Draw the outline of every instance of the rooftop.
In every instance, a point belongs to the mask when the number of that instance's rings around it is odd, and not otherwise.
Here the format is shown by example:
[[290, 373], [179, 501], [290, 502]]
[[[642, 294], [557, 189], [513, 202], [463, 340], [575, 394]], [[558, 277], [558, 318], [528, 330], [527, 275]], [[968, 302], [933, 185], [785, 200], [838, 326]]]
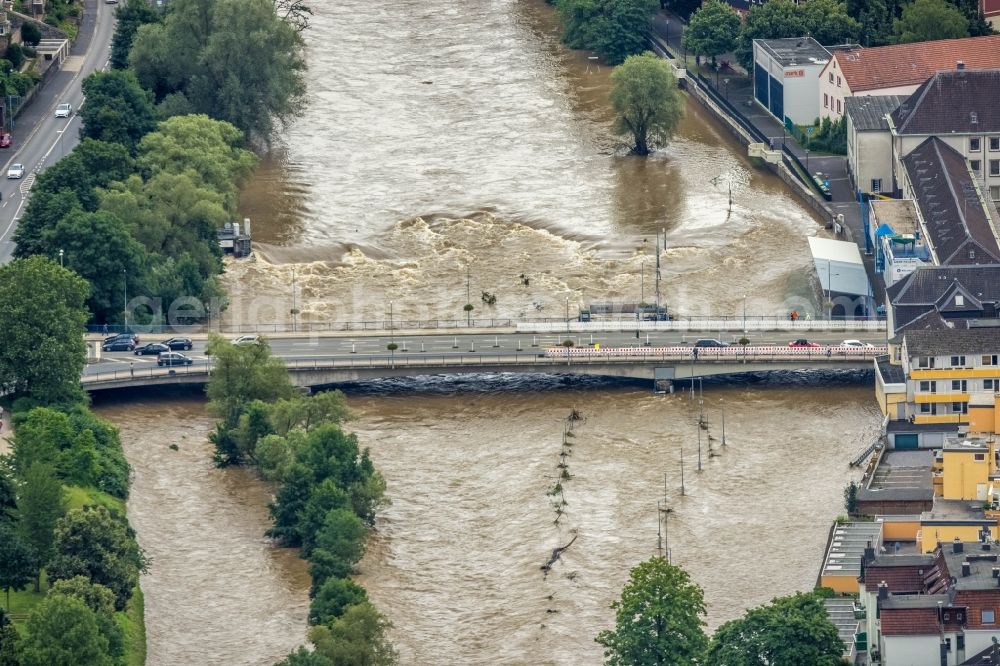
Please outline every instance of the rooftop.
[[[952, 544], [943, 544], [941, 550], [948, 574], [955, 579], [955, 590], [971, 590], [997, 589], [1000, 578], [993, 578], [993, 569], [1000, 567], [1000, 548], [991, 543], [983, 544], [976, 542], [965, 542], [962, 553], [955, 553]], [[967, 562], [969, 566], [969, 575], [963, 575], [962, 565]], [[987, 545], [991, 550], [982, 550]]]
[[1000, 263], [986, 266], [976, 265], [930, 266], [922, 267], [891, 286], [887, 291], [894, 304], [934, 305], [953, 285], [959, 285], [982, 302], [1000, 302]]
[[[913, 235], [919, 228], [918, 215], [915, 202], [911, 199], [873, 199], [868, 203], [878, 225], [887, 224], [895, 234], [904, 235]], [[863, 97], [849, 97], [844, 100], [867, 99]]]
[[903, 335], [907, 356], [914, 357], [945, 356], [971, 354], [992, 354], [1000, 352], [1000, 328], [975, 328], [967, 329], [956, 328], [943, 330], [916, 330], [908, 331]]
[[967, 70], [1000, 68], [1000, 35], [987, 36], [893, 45], [873, 48], [860, 48], [835, 52], [834, 55], [851, 91], [856, 94], [862, 91], [922, 84], [937, 71], [956, 69], [957, 61], [963, 61]]
[[832, 534], [830, 544], [822, 570], [822, 576], [847, 576], [856, 577], [860, 575], [861, 569], [860, 563], [866, 547], [871, 544], [877, 547], [881, 539], [882, 524], [873, 522], [851, 522], [836, 525]]
[[845, 645], [844, 656], [849, 659], [854, 652], [855, 634], [859, 625], [859, 621], [854, 614], [854, 599], [830, 598], [823, 601], [829, 620], [837, 628], [839, 636]]
[[844, 99], [845, 111], [856, 131], [861, 131], [889, 130], [886, 115], [896, 110], [908, 97], [903, 95], [874, 95], [872, 96], [851, 96]]
[[899, 365], [892, 365], [889, 361], [889, 355], [876, 357], [876, 366], [884, 384], [904, 384], [906, 380], [903, 368]]
[[882, 458], [867, 485], [858, 490], [858, 499], [866, 501], [895, 500], [931, 500], [934, 494], [931, 477], [931, 467], [934, 454], [929, 450], [907, 451], [895, 451], [889, 450]]
[[766, 39], [755, 39], [754, 43], [758, 44], [766, 53], [784, 67], [826, 64], [830, 58], [830, 52], [811, 37]]
[[1000, 248], [996, 232], [973, 176], [964, 157], [937, 137], [931, 137], [923, 142], [902, 160], [930, 242], [939, 264], [944, 265], [955, 263], [986, 264], [1000, 262]]
[[970, 70], [953, 70], [937, 72], [926, 81], [892, 113], [892, 120], [899, 134], [940, 134], [957, 133], [991, 134], [1000, 132], [1000, 106], [996, 102], [1000, 97], [1000, 69]]

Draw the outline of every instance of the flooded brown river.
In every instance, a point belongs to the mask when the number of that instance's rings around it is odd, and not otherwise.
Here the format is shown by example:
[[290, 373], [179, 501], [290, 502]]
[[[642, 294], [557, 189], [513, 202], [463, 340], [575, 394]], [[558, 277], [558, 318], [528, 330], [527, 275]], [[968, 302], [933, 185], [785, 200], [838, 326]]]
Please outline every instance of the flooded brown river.
[[[596, 300], [639, 301], [643, 269], [646, 301], [651, 299], [654, 233], [666, 229], [663, 299], [680, 314], [736, 313], [746, 293], [748, 314], [784, 313], [792, 298], [816, 306], [806, 239], [820, 227], [778, 180], [752, 167], [738, 148], [692, 104], [671, 146], [646, 160], [624, 156], [609, 133], [608, 70], [560, 47], [550, 9], [540, 0], [361, 2], [316, 3], [309, 42], [310, 81], [308, 107], [258, 171], [241, 204], [253, 221], [257, 258], [229, 267], [230, 322], [246, 322], [256, 296], [289, 298], [293, 284], [304, 320], [383, 320], [390, 300], [401, 317], [462, 318], [467, 274], [478, 316], [562, 316], [563, 306]], [[584, 380], [487, 377], [351, 387], [352, 424], [387, 479], [393, 503], [381, 516], [358, 575], [374, 602], [396, 624], [392, 636], [405, 664], [592, 664], [601, 661], [593, 636], [613, 621], [609, 607], [633, 565], [657, 552], [656, 505], [666, 480], [671, 554], [705, 589], [712, 627], [771, 597], [813, 586], [831, 519], [840, 513], [848, 459], [869, 441], [879, 420], [869, 386], [790, 375], [763, 382], [706, 385], [702, 472], [697, 472], [698, 406], [685, 394], [653, 395], [646, 386]], [[129, 514], [154, 566], [144, 578], [151, 664], [270, 664], [305, 639], [308, 576], [302, 561], [264, 540], [270, 490], [245, 471], [214, 469], [206, 439], [211, 423], [197, 399], [141, 397], [101, 403], [97, 411], [121, 425], [135, 477]], [[564, 492], [568, 506], [558, 525], [548, 490], [556, 481], [564, 417], [580, 410]], [[577, 538], [546, 578], [540, 569], [552, 550]], [[498, 294], [493, 308], [478, 304], [480, 289]], [[679, 494], [682, 448], [687, 496]], [[727, 446], [721, 447], [724, 404]]]

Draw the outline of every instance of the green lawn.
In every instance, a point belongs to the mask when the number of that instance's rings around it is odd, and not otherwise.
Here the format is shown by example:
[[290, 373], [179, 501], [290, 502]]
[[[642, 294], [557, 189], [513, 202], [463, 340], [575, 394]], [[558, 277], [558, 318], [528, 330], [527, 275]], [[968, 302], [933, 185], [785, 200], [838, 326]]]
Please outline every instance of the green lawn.
[[144, 619], [144, 598], [140, 587], [136, 587], [124, 613], [116, 613], [117, 619], [125, 634], [125, 654], [127, 666], [144, 666], [146, 659], [146, 639]]
[[100, 505], [105, 507], [114, 515], [120, 516], [125, 514], [125, 502], [95, 488], [89, 487], [65, 486], [68, 510], [78, 509], [88, 505]]

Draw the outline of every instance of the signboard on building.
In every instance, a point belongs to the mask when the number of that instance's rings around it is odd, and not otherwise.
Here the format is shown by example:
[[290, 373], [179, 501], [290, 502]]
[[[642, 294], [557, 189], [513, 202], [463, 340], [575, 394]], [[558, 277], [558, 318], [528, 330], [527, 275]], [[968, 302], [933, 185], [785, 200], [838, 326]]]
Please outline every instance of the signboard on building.
[[804, 77], [805, 74], [804, 69], [797, 69], [793, 70], [784, 70], [784, 77], [787, 78], [800, 77]]

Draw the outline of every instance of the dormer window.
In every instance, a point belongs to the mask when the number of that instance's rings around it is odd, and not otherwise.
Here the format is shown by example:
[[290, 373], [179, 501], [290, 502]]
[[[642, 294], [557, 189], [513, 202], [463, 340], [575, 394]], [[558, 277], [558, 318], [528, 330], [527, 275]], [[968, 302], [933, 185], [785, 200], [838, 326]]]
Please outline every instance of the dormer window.
[[[964, 300], [964, 295], [955, 295], [955, 305], [960, 307], [965, 305]], [[970, 250], [970, 258], [973, 258], [974, 251]]]

